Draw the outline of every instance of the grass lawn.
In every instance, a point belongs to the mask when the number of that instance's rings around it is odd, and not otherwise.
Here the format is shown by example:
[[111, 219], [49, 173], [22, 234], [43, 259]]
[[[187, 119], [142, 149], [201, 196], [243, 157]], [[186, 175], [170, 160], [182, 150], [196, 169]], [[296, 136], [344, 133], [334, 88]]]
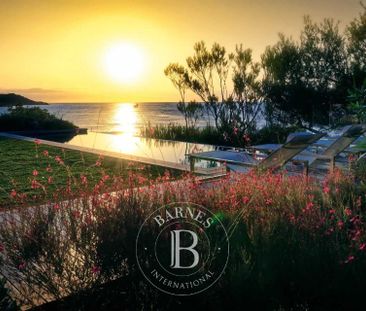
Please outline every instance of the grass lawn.
[[[134, 172], [143, 177], [153, 179], [163, 175], [167, 170], [173, 176], [178, 176], [181, 172], [174, 170], [152, 165], [144, 165], [134, 162], [108, 157], [104, 157], [100, 159], [97, 155], [83, 152], [58, 148], [56, 147], [29, 142], [4, 138], [0, 138], [0, 207], [13, 206], [16, 202], [12, 197], [15, 193], [27, 194], [27, 202], [36, 203], [51, 198], [53, 193], [61, 189], [65, 188], [68, 183], [75, 184], [80, 184], [81, 177], [88, 181], [89, 186], [94, 186], [102, 177], [107, 175], [111, 177], [128, 177], [130, 172]], [[109, 177], [109, 182], [113, 179]]]

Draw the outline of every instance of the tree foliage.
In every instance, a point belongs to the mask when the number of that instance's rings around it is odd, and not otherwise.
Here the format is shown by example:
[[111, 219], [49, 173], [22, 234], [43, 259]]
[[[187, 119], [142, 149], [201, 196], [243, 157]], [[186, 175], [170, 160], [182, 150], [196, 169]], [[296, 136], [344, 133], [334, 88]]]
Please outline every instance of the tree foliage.
[[262, 64], [264, 71], [264, 80], [263, 85], [267, 102], [270, 107], [268, 114], [277, 121], [311, 127], [315, 124], [326, 124], [335, 122], [339, 114], [343, 112], [346, 105], [347, 90], [349, 86], [349, 73], [345, 41], [337, 23], [330, 19], [326, 19], [320, 24], [315, 23], [308, 17], [304, 18], [304, 28], [301, 33], [300, 40], [296, 42], [282, 34], [277, 44], [267, 48], [262, 57]]
[[[224, 47], [216, 43], [209, 49], [203, 41], [194, 44], [194, 54], [186, 59], [186, 65], [171, 64], [165, 69], [165, 73], [179, 91], [181, 101], [178, 108], [186, 117], [186, 126], [194, 124], [202, 111], [196, 107], [202, 105], [204, 110], [210, 117], [216, 129], [221, 133], [229, 134], [235, 131], [241, 134], [251, 132], [257, 129], [256, 118], [263, 109], [261, 104], [265, 103], [264, 115], [268, 126], [292, 126], [313, 129], [320, 126], [335, 126], [344, 120], [347, 114], [357, 114], [355, 100], [351, 98], [358, 91], [362, 92], [366, 78], [366, 8], [362, 3], [363, 11], [346, 28], [344, 32], [340, 30], [339, 22], [327, 18], [319, 23], [314, 22], [307, 15], [304, 19], [304, 26], [297, 40], [280, 33], [278, 43], [267, 47], [261, 57], [261, 63], [254, 62], [251, 49], [244, 49], [242, 45], [237, 45], [233, 53], [228, 53]], [[193, 93], [202, 103], [190, 103], [185, 99], [188, 92]]]
[[355, 83], [358, 88], [362, 84], [366, 77], [366, 6], [362, 5], [363, 7], [363, 12], [359, 16], [359, 17], [354, 19], [347, 28], [347, 32], [346, 32], [349, 44], [348, 50], [350, 57], [350, 63], [352, 70]]
[[355, 87], [349, 91], [348, 102], [349, 100], [349, 115], [354, 118], [356, 123], [365, 123], [366, 121], [366, 80], [365, 78], [363, 85], [359, 88]]
[[[236, 134], [241, 133], [246, 133], [256, 127], [255, 120], [259, 110], [261, 98], [261, 85], [259, 80], [260, 64], [253, 61], [252, 56], [252, 51], [249, 49], [244, 49], [242, 45], [237, 46], [234, 52], [228, 54], [224, 47], [215, 42], [210, 50], [202, 40], [194, 45], [194, 54], [186, 59], [186, 66], [176, 64], [169, 64], [165, 72], [179, 92], [181, 101], [178, 105], [178, 109], [186, 116], [188, 111], [194, 107], [195, 111], [199, 111], [197, 102], [186, 102], [186, 95], [188, 90], [192, 93], [202, 102], [203, 108], [213, 121], [215, 127], [222, 132], [227, 132], [235, 129]], [[191, 122], [186, 120], [186, 125]]]

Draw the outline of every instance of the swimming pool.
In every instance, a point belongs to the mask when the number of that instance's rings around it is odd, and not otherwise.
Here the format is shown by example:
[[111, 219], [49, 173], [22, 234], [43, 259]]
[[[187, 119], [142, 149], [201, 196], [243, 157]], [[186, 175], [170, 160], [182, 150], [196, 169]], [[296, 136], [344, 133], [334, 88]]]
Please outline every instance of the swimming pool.
[[[215, 150], [216, 147], [212, 145], [208, 145], [173, 141], [152, 139], [134, 136], [130, 134], [111, 134], [96, 132], [89, 132], [84, 135], [77, 135], [65, 144], [69, 145], [90, 148], [96, 150], [112, 152], [116, 152], [138, 158], [152, 159], [153, 161], [173, 163], [181, 165], [189, 165], [187, 154]], [[197, 167], [206, 168], [210, 168], [220, 166], [220, 164], [215, 162], [199, 161], [196, 165]]]

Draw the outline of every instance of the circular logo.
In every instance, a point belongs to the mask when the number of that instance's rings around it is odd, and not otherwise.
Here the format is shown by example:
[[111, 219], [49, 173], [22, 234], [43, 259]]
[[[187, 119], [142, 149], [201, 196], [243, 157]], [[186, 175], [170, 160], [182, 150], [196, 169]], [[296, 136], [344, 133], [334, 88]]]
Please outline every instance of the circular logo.
[[159, 208], [146, 219], [139, 230], [136, 242], [136, 255], [138, 265], [144, 276], [153, 286], [166, 293], [181, 296], [187, 296], [199, 293], [209, 288], [220, 278], [226, 266], [229, 255], [229, 245], [227, 233], [218, 216], [202, 206], [184, 201], [183, 203], [173, 203]]

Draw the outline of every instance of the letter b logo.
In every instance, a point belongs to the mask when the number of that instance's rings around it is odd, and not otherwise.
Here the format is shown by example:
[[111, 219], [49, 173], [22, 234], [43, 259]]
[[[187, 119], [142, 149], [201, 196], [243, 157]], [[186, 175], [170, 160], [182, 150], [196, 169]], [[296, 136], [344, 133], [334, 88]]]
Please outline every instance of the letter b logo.
[[[197, 245], [198, 241], [198, 237], [196, 233], [190, 230], [171, 230], [171, 263], [170, 267], [176, 269], [188, 269], [193, 268], [197, 266], [199, 262], [199, 253], [194, 249]], [[193, 261], [191, 265], [187, 266], [181, 266], [181, 251], [190, 252], [193, 256]], [[190, 246], [186, 247], [181, 246], [181, 233], [190, 234], [193, 240], [192, 244]]]
[[146, 279], [150, 284], [165, 293], [178, 296], [188, 296], [200, 293], [210, 287], [220, 278], [227, 264], [229, 253], [229, 242], [225, 228], [218, 217], [206, 208], [197, 204], [189, 202], [173, 202], [154, 211], [144, 221], [138, 233], [136, 241], [136, 257], [138, 266]]

